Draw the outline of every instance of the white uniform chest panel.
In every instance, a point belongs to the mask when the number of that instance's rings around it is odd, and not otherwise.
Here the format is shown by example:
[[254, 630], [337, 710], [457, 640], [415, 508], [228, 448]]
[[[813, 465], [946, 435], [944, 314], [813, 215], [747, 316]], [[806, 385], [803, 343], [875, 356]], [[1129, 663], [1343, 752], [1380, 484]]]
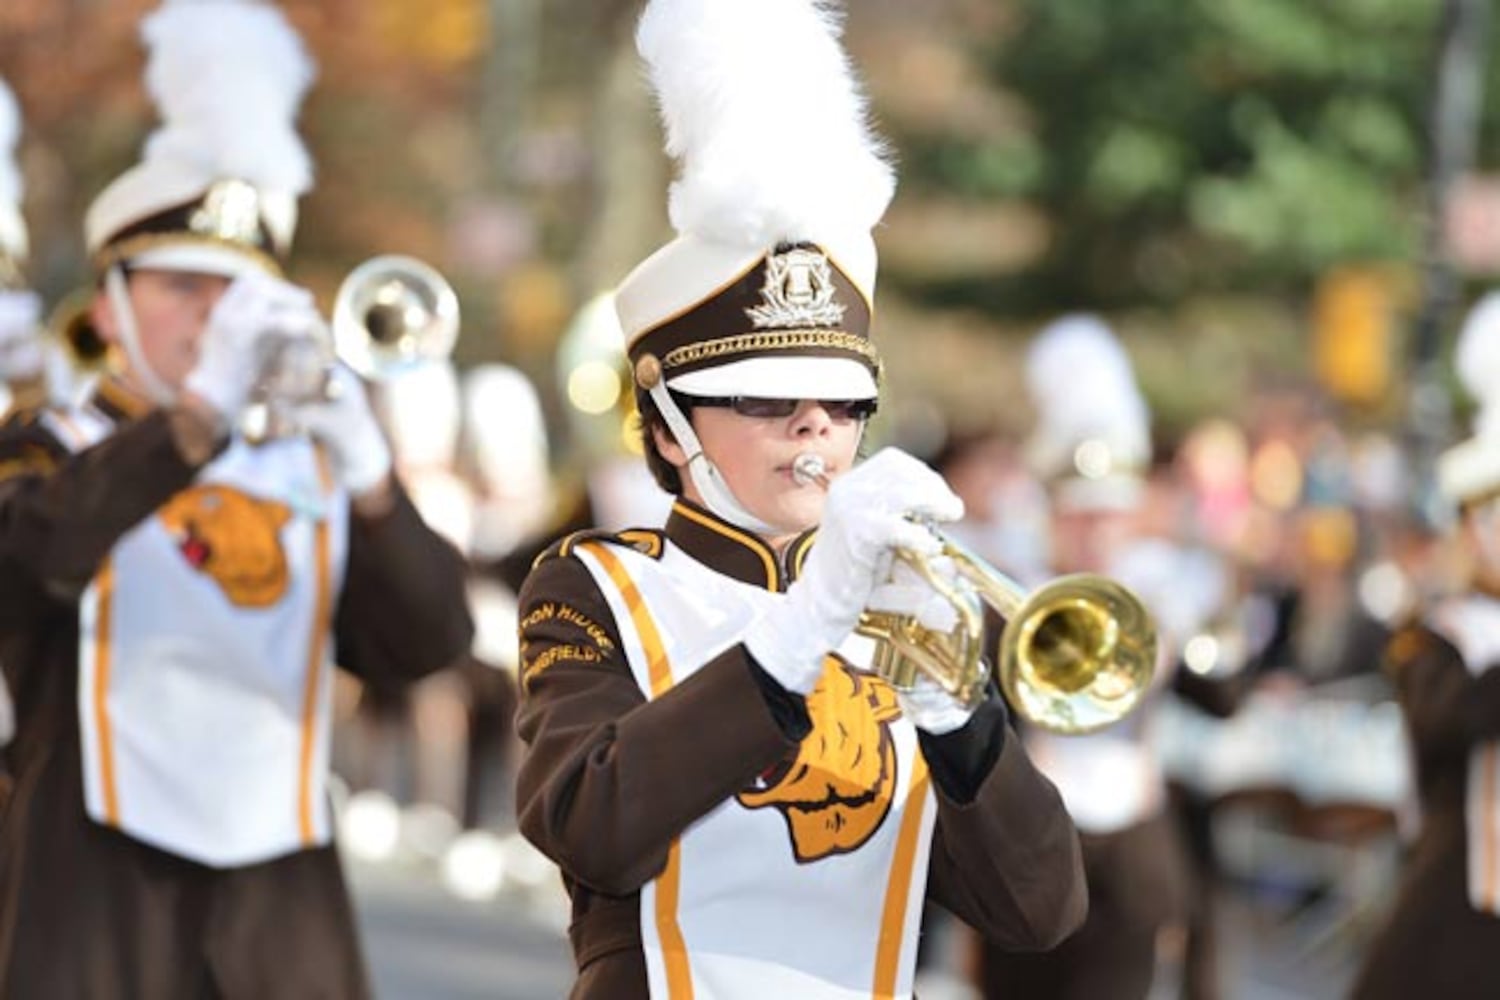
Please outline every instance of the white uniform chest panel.
[[[718, 997], [782, 995], [817, 997], [869, 996], [879, 978], [898, 995], [909, 989], [912, 959], [899, 948], [909, 922], [919, 919], [935, 810], [913, 728], [901, 716], [894, 692], [883, 682], [847, 664], [868, 662], [870, 643], [857, 637], [827, 661], [823, 677], [807, 700], [814, 728], [793, 756], [776, 763], [745, 789], [699, 820], [678, 839], [669, 872], [643, 893], [643, 928], [654, 995], [667, 995], [672, 963], [650, 957], [663, 943], [663, 883], [668, 884], [671, 936], [679, 932], [688, 957], [675, 974], [690, 975], [699, 995]], [[738, 642], [750, 623], [783, 596], [719, 575], [669, 545], [659, 561], [614, 547], [593, 546], [579, 552], [609, 601], [636, 678], [648, 697], [659, 696]]]
[[327, 839], [328, 827], [322, 787], [327, 755], [327, 711], [331, 670], [330, 623], [341, 584], [347, 545], [347, 501], [327, 486], [314, 449], [304, 441], [284, 441], [256, 449], [237, 443], [180, 492], [120, 540], [81, 603], [79, 710], [85, 745], [87, 805], [94, 818], [168, 850], [211, 864], [245, 864]]

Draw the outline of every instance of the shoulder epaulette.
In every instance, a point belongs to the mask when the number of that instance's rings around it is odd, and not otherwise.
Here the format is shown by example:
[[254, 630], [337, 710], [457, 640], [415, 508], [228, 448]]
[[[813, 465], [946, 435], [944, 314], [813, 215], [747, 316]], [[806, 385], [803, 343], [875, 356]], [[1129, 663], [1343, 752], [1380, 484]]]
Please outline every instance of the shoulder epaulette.
[[602, 529], [588, 529], [569, 534], [550, 546], [539, 555], [533, 564], [533, 568], [552, 558], [566, 558], [580, 545], [592, 542], [598, 542], [628, 548], [654, 559], [660, 559], [663, 551], [665, 534], [661, 530], [631, 529], [619, 532], [612, 532]]

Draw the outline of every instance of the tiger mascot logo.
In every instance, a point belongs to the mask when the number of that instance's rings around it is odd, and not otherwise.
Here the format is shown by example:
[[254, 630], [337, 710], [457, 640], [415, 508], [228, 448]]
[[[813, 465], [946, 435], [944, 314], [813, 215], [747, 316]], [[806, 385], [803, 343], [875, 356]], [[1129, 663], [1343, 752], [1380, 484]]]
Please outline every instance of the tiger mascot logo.
[[274, 605], [285, 595], [288, 585], [288, 564], [280, 539], [280, 529], [290, 518], [290, 508], [278, 502], [254, 498], [224, 485], [197, 486], [177, 495], [157, 512], [189, 564], [212, 578], [236, 607], [264, 608]]
[[784, 814], [795, 858], [801, 864], [857, 850], [876, 833], [890, 811], [896, 783], [897, 755], [889, 723], [901, 714], [894, 691], [884, 681], [830, 656], [825, 662], [824, 674], [806, 701], [813, 728], [794, 755], [760, 776], [752, 787], [739, 793], [736, 800], [749, 809], [773, 807]]

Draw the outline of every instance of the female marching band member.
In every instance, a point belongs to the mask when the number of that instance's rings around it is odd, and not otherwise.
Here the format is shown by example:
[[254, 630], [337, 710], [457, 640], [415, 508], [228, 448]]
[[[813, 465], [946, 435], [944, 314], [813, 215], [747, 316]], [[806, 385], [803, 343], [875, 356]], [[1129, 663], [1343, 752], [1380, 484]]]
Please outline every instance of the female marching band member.
[[[834, 11], [811, 0], [652, 0], [637, 34], [682, 171], [671, 204], [680, 236], [636, 268], [616, 296], [645, 425], [648, 463], [676, 500], [664, 528], [571, 535], [541, 557], [521, 593], [523, 759], [518, 791], [521, 830], [561, 867], [573, 905], [574, 997], [910, 996], [922, 902], [928, 893], [1008, 948], [1050, 948], [1082, 920], [1084, 892], [1075, 833], [1055, 791], [1031, 765], [996, 696], [963, 706], [934, 685], [900, 693], [866, 669], [871, 643], [851, 633], [867, 605], [927, 614], [927, 585], [887, 584], [894, 546], [930, 553], [936, 539], [906, 515], [953, 520], [962, 506], [938, 476], [906, 454], [890, 450], [855, 465], [866, 421], [876, 408], [879, 362], [869, 335], [875, 256], [870, 233], [891, 195], [892, 176], [874, 148], [838, 42]], [[828, 492], [793, 475], [794, 458], [819, 456], [834, 483]]]
[[313, 70], [295, 33], [273, 6], [230, 0], [170, 1], [142, 24], [150, 52], [146, 78], [165, 120], [140, 163], [117, 178], [93, 202], [84, 227], [100, 283], [88, 319], [117, 349], [123, 365], [80, 404], [10, 421], [0, 432], [0, 653], [17, 705], [17, 735], [5, 752], [16, 784], [0, 829], [0, 994], [52, 997], [368, 996], [369, 990], [336, 851], [326, 785], [334, 662], [368, 678], [412, 678], [454, 661], [471, 637], [458, 554], [422, 523], [391, 471], [391, 458], [358, 379], [345, 367], [331, 370], [336, 392], [292, 409], [301, 432], [253, 447], [233, 431], [264, 368], [263, 349], [272, 333], [294, 340], [321, 323], [309, 294], [279, 276], [310, 167], [292, 123]]

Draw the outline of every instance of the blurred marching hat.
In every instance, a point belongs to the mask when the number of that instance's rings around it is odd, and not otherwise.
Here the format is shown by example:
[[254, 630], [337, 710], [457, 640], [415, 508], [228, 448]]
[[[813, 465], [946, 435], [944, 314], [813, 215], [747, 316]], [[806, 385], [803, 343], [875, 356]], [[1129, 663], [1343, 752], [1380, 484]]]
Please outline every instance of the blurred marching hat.
[[291, 244], [297, 216], [296, 199], [312, 185], [312, 163], [294, 127], [298, 109], [316, 71], [297, 34], [275, 6], [255, 0], [168, 0], [142, 23], [142, 36], [149, 50], [145, 81], [164, 122], [148, 140], [142, 161], [117, 179], [94, 200], [85, 219], [86, 246], [100, 272], [127, 261], [133, 266], [234, 276], [254, 266], [277, 274]]
[[667, 150], [680, 167], [670, 195], [670, 216], [679, 236], [638, 266], [616, 290], [616, 304], [636, 384], [648, 391], [664, 380], [674, 390], [690, 394], [835, 399], [877, 396], [878, 358], [869, 336], [877, 257], [871, 233], [894, 193], [894, 175], [867, 123], [865, 104], [839, 42], [841, 14], [828, 0], [651, 0], [636, 33], [666, 128]]
[[20, 135], [21, 121], [19, 106], [11, 89], [0, 79], [0, 289], [22, 287], [21, 272], [29, 252], [27, 228], [20, 210], [23, 190], [21, 173], [15, 156]]
[[1033, 472], [1050, 485], [1060, 503], [1075, 508], [1121, 509], [1136, 506], [1142, 493], [1142, 477], [1150, 462], [1149, 411], [1137, 385], [1130, 359], [1111, 330], [1097, 316], [1068, 314], [1046, 327], [1033, 342], [1027, 358], [1027, 383], [1037, 411], [1037, 423], [1026, 449]]
[[379, 409], [398, 466], [403, 472], [435, 469], [452, 470], [462, 422], [462, 403], [458, 374], [449, 359], [435, 359], [410, 365], [380, 380]]
[[520, 369], [505, 364], [490, 363], [476, 366], [465, 373], [462, 386], [463, 423], [469, 438], [476, 473], [489, 491], [523, 498], [546, 490], [550, 458], [547, 427], [540, 398], [533, 383]]
[[690, 395], [817, 399], [863, 399], [877, 397], [880, 363], [869, 337], [877, 258], [872, 235], [894, 192], [894, 174], [868, 124], [865, 103], [840, 44], [841, 13], [830, 0], [649, 0], [638, 27], [637, 43], [648, 69], [666, 131], [666, 150], [677, 162], [678, 174], [670, 193], [670, 216], [678, 236], [634, 269], [616, 290], [616, 307], [636, 388], [648, 394], [689, 459], [687, 471], [709, 508], [744, 529], [770, 530], [733, 498], [667, 389]]
[[1490, 292], [1478, 302], [1465, 320], [1456, 345], [1454, 364], [1460, 380], [1477, 405], [1473, 436], [1447, 450], [1439, 457], [1436, 470], [1439, 490], [1446, 499], [1459, 506], [1483, 500], [1500, 493], [1500, 292]]

